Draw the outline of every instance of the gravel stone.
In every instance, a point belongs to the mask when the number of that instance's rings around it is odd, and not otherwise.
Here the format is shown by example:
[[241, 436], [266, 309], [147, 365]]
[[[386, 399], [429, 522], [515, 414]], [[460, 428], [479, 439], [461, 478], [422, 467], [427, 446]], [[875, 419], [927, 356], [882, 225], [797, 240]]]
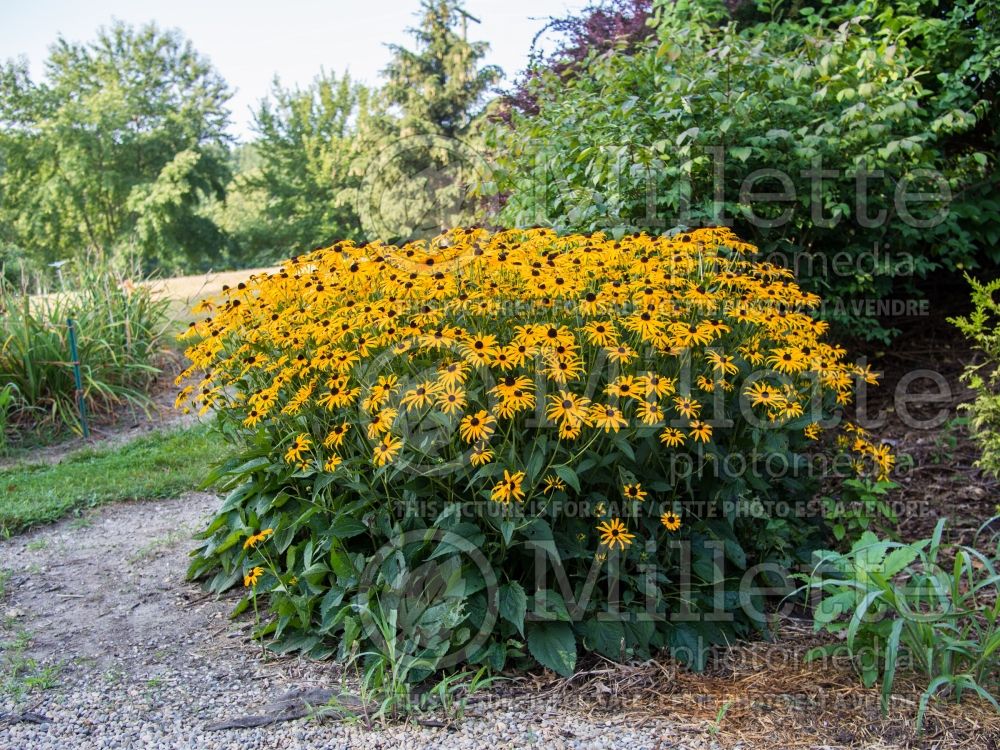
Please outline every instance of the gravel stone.
[[[466, 717], [447, 727], [426, 727], [413, 722], [369, 730], [357, 722], [306, 718], [259, 727], [207, 732], [208, 724], [254, 714], [290, 690], [340, 686], [340, 677], [335, 664], [267, 655], [248, 635], [252, 620], [227, 617], [237, 598], [211, 596], [184, 579], [192, 538], [219, 504], [217, 496], [192, 492], [174, 500], [116, 504], [0, 543], [0, 568], [9, 571], [0, 640], [8, 644], [0, 662], [9, 673], [10, 643], [21, 630], [31, 635], [21, 656], [35, 660], [39, 668], [56, 665], [55, 688], [29, 690], [19, 699], [9, 690], [0, 691], [0, 750], [175, 749], [215, 750], [224, 748], [405, 750], [543, 748], [558, 750], [692, 748], [714, 747], [707, 733], [677, 728], [666, 718], [637, 725], [632, 719], [609, 712], [592, 716], [526, 697], [486, 699], [469, 707]], [[31, 717], [40, 722], [12, 721], [12, 717]], [[0, 682], [18, 678], [3, 673]]]

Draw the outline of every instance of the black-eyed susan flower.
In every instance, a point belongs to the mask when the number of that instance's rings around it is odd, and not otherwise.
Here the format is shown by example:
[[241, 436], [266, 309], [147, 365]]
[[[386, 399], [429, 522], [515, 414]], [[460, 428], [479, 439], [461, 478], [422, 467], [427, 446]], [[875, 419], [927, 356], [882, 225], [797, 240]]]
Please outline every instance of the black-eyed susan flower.
[[409, 410], [413, 410], [423, 408], [432, 404], [438, 392], [439, 386], [435, 381], [427, 380], [418, 384], [404, 393], [402, 398], [400, 404]]
[[640, 388], [646, 397], [662, 398], [663, 396], [672, 394], [675, 390], [675, 384], [673, 379], [656, 373], [648, 372], [636, 380]]
[[387, 432], [391, 429], [398, 415], [398, 410], [393, 408], [386, 408], [381, 410], [378, 414], [374, 415], [367, 426], [367, 431], [369, 439], [373, 440]]
[[485, 465], [491, 462], [494, 457], [494, 453], [487, 444], [478, 444], [472, 448], [469, 458], [472, 466], [477, 467]]
[[711, 425], [703, 421], [694, 420], [689, 425], [689, 436], [694, 440], [706, 443], [710, 441], [713, 431]]
[[662, 431], [659, 438], [661, 442], [670, 447], [677, 447], [683, 445], [686, 439], [686, 438], [683, 432], [676, 428], [668, 427]]
[[692, 419], [697, 417], [701, 409], [702, 405], [695, 400], [688, 397], [676, 397], [673, 399], [674, 407], [678, 413], [687, 418]]
[[522, 501], [525, 496], [523, 488], [523, 483], [525, 475], [523, 471], [512, 473], [505, 469], [503, 480], [496, 484], [491, 491], [491, 499], [502, 504], [509, 504], [511, 500]]
[[654, 401], [640, 401], [636, 406], [635, 415], [642, 423], [649, 426], [653, 426], [663, 422], [665, 415], [662, 409], [658, 403]]
[[462, 438], [469, 443], [479, 442], [483, 441], [493, 434], [494, 428], [496, 421], [495, 417], [485, 410], [480, 410], [479, 412], [465, 416], [461, 421], [459, 425], [459, 431]]
[[590, 414], [590, 400], [585, 397], [561, 389], [559, 392], [548, 397], [549, 405], [546, 414], [549, 419], [564, 424], [568, 424], [573, 426], [589, 424]]
[[443, 364], [439, 367], [438, 382], [442, 387], [447, 388], [459, 386], [466, 381], [468, 374], [468, 365], [463, 362], [448, 362]]
[[304, 434], [299, 434], [293, 440], [291, 444], [288, 448], [284, 456], [286, 462], [291, 463], [298, 463], [303, 460], [303, 456], [311, 447], [312, 443], [308, 435]]
[[557, 490], [565, 490], [566, 486], [565, 482], [558, 476], [554, 474], [549, 474], [544, 479], [543, 493], [548, 494]]
[[784, 404], [784, 399], [779, 390], [765, 382], [757, 381], [746, 388], [744, 392], [749, 398], [752, 406], [762, 406], [780, 409]]
[[634, 376], [628, 375], [618, 377], [606, 386], [605, 393], [608, 395], [620, 398], [640, 398], [643, 394], [644, 386], [639, 384]]
[[614, 406], [606, 404], [592, 404], [589, 413], [589, 422], [596, 427], [605, 431], [618, 433], [621, 428], [628, 426], [628, 421], [624, 416], [621, 410]]
[[402, 439], [389, 435], [385, 435], [380, 442], [373, 447], [373, 461], [376, 466], [380, 467], [392, 462], [399, 453], [403, 445]]
[[345, 437], [350, 428], [348, 421], [334, 426], [323, 440], [323, 446], [329, 449], [339, 448], [343, 443]]
[[739, 367], [732, 356], [712, 350], [707, 350], [705, 354], [706, 359], [716, 372], [723, 375], [733, 375], [739, 372]]
[[777, 371], [786, 374], [793, 374], [801, 372], [807, 368], [808, 364], [806, 360], [798, 348], [781, 347], [773, 350], [772, 354], [766, 358], [767, 363]]
[[264, 541], [274, 533], [272, 528], [267, 528], [256, 534], [250, 535], [245, 541], [243, 547], [245, 550], [253, 548], [258, 544]]
[[660, 516], [660, 520], [663, 526], [670, 532], [677, 531], [681, 526], [681, 518], [679, 514], [677, 514], [672, 511], [666, 511]]
[[617, 547], [623, 549], [631, 544], [635, 535], [629, 532], [626, 526], [618, 518], [614, 518], [609, 521], [598, 524], [597, 529], [600, 535], [600, 540], [602, 544], [613, 550]]
[[441, 411], [446, 414], [454, 414], [463, 410], [467, 403], [465, 391], [461, 388], [456, 386], [447, 386], [437, 397], [436, 404]]
[[256, 586], [261, 576], [263, 575], [264, 571], [263, 567], [256, 566], [244, 575], [244, 587], [248, 588], [251, 587]]
[[635, 483], [633, 484], [625, 484], [622, 489], [623, 496], [627, 499], [641, 501], [646, 497], [648, 493], [642, 489], [641, 483]]
[[613, 323], [602, 321], [595, 321], [587, 324], [583, 329], [583, 333], [590, 344], [600, 347], [611, 347], [617, 343], [618, 337]]

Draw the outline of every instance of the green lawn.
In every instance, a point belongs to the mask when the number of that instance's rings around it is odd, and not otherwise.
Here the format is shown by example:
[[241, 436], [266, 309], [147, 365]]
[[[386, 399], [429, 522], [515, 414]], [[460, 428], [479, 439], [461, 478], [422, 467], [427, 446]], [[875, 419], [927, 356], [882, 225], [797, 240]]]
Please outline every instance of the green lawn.
[[218, 440], [205, 425], [191, 428], [151, 434], [122, 445], [83, 450], [54, 465], [38, 465], [24, 464], [0, 470], [0, 534], [7, 536], [32, 526], [57, 520], [73, 511], [113, 501], [170, 497], [198, 487], [208, 472], [210, 463], [218, 451]]

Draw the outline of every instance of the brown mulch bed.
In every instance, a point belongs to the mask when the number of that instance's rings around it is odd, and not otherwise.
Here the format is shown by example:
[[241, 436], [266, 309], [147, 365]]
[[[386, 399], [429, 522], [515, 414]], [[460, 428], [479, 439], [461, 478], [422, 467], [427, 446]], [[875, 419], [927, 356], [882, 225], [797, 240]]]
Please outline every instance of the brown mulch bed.
[[[985, 553], [996, 554], [998, 526], [981, 530], [982, 525], [1000, 513], [1000, 481], [975, 466], [981, 452], [970, 434], [966, 411], [961, 407], [974, 397], [960, 377], [967, 363], [975, 361], [976, 353], [943, 319], [923, 321], [904, 330], [891, 346], [875, 351], [871, 368], [882, 373], [880, 386], [868, 389], [866, 410], [874, 435], [891, 443], [901, 461], [894, 478], [901, 486], [890, 498], [900, 520], [895, 530], [904, 542], [929, 537], [940, 518], [947, 518], [945, 540], [973, 546]], [[908, 405], [901, 403], [906, 392], [940, 399], [932, 402]]]
[[811, 647], [830, 642], [828, 638], [813, 633], [809, 625], [798, 621], [784, 621], [774, 642], [743, 643], [729, 648], [703, 674], [694, 673], [662, 657], [637, 665], [622, 665], [598, 660], [569, 679], [554, 679], [548, 672], [520, 685], [534, 700], [572, 706], [599, 718], [602, 713], [626, 713], [638, 726], [647, 721], [669, 719], [693, 738], [708, 732], [725, 748], [767, 748], [787, 750], [794, 748], [940, 748], [944, 750], [1000, 748], [1000, 716], [991, 705], [973, 696], [965, 696], [961, 704], [940, 700], [930, 701], [921, 735], [913, 729], [923, 685], [919, 677], [899, 673], [887, 715], [882, 717], [879, 687], [865, 689], [846, 659], [835, 658], [807, 663], [804, 656]]

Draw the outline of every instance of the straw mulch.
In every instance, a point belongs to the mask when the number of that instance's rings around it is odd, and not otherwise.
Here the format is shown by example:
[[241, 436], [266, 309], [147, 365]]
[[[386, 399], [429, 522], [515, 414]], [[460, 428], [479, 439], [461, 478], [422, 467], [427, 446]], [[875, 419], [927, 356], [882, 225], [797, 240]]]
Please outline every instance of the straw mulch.
[[516, 686], [530, 690], [533, 700], [553, 701], [598, 717], [602, 714], [628, 715], [634, 727], [653, 720], [669, 720], [696, 743], [709, 737], [722, 747], [779, 750], [798, 748], [922, 748], [995, 750], [1000, 747], [1000, 716], [992, 706], [972, 695], [964, 696], [961, 705], [945, 699], [932, 700], [925, 715], [923, 732], [918, 736], [913, 727], [921, 694], [926, 684], [916, 675], [898, 674], [887, 716], [881, 714], [879, 687], [866, 690], [849, 664], [836, 661], [806, 663], [807, 650], [826, 641], [802, 624], [784, 624], [777, 641], [739, 644], [722, 652], [706, 671], [698, 675], [663, 657], [632, 666], [599, 661], [568, 679], [554, 679], [549, 672]]

